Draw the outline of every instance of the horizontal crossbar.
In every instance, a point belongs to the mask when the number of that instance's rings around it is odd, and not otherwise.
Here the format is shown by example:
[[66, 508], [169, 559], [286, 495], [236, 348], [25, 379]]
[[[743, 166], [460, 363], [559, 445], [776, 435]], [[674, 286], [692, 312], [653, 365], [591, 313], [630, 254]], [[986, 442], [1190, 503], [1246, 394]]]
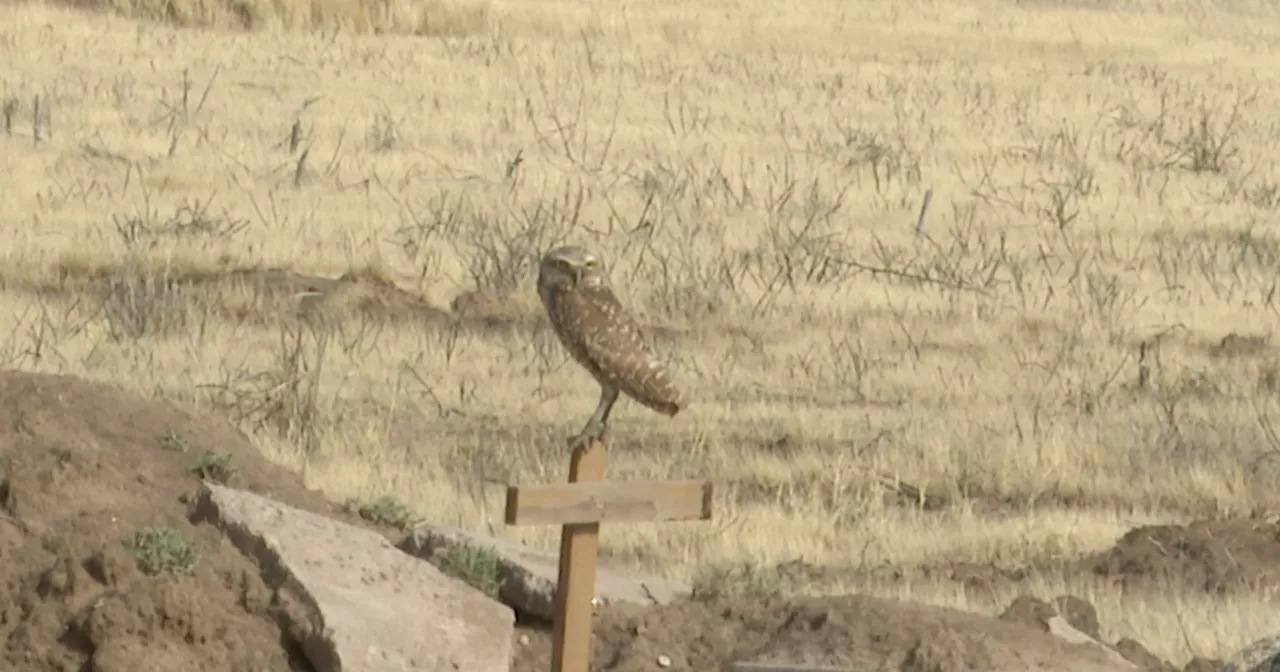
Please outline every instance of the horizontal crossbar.
[[505, 517], [507, 525], [562, 525], [605, 522], [651, 522], [711, 519], [712, 482], [691, 480], [687, 481], [659, 481], [587, 482], [534, 486], [512, 486], [508, 488]]

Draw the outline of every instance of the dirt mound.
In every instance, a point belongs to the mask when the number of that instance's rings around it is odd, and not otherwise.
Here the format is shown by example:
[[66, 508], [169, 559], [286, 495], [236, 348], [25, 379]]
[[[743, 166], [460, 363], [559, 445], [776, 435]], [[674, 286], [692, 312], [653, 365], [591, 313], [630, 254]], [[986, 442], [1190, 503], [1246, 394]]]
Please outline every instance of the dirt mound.
[[[1114, 669], [1114, 662], [1101, 647], [1069, 645], [1035, 627], [1012, 619], [998, 620], [958, 611], [865, 596], [847, 596], [758, 599], [688, 600], [659, 607], [612, 606], [596, 617], [593, 662], [599, 670], [610, 672], [651, 671], [661, 655], [670, 659], [670, 670], [722, 670], [728, 661], [789, 663], [859, 669], [931, 671], [1054, 669]], [[550, 657], [548, 637], [543, 632], [524, 631], [528, 644], [518, 647], [513, 672], [545, 671]]]
[[[114, 672], [118, 670], [227, 671], [310, 669], [278, 625], [277, 614], [285, 608], [264, 585], [256, 567], [211, 527], [188, 523], [186, 503], [200, 485], [191, 465], [201, 461], [230, 484], [303, 508], [359, 523], [317, 494], [304, 488], [295, 474], [265, 462], [243, 435], [219, 419], [195, 416], [164, 402], [145, 400], [112, 387], [69, 377], [0, 371], [0, 633], [0, 669]], [[177, 568], [152, 574], [141, 569], [148, 562]]]
[[536, 295], [531, 291], [511, 292], [504, 292], [493, 290], [475, 290], [464, 292], [455, 297], [449, 306], [454, 315], [473, 324], [483, 325], [491, 329], [510, 328], [516, 326], [532, 327], [536, 328], [542, 320], [542, 308]]
[[1270, 521], [1244, 520], [1200, 520], [1187, 526], [1171, 525], [1141, 527], [1128, 532], [1110, 549], [1084, 560], [1082, 569], [1119, 582], [1126, 588], [1133, 588], [1174, 583], [1219, 594], [1240, 590], [1258, 590], [1280, 586], [1280, 526]]
[[130, 305], [139, 298], [159, 299], [165, 304], [177, 307], [194, 302], [202, 302], [216, 313], [235, 320], [260, 321], [266, 316], [288, 316], [306, 304], [313, 315], [333, 314], [340, 317], [354, 314], [391, 322], [416, 322], [426, 325], [450, 324], [450, 315], [416, 295], [401, 289], [389, 280], [371, 272], [350, 272], [336, 279], [302, 274], [282, 269], [176, 270], [167, 268], [162, 271], [126, 267], [98, 269], [82, 278], [87, 288], [101, 297], [109, 305]]

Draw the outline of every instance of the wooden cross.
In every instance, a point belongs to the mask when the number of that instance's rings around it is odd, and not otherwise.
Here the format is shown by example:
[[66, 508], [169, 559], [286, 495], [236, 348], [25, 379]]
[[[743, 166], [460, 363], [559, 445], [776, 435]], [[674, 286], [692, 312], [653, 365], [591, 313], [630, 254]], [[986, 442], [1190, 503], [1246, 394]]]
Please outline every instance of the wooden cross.
[[572, 456], [568, 484], [508, 487], [505, 515], [506, 525], [560, 524], [562, 528], [552, 648], [552, 672], [589, 672], [593, 607], [597, 568], [599, 522], [706, 520], [711, 518], [712, 485], [709, 481], [657, 481], [611, 482], [603, 481], [606, 451], [603, 442], [595, 441]]

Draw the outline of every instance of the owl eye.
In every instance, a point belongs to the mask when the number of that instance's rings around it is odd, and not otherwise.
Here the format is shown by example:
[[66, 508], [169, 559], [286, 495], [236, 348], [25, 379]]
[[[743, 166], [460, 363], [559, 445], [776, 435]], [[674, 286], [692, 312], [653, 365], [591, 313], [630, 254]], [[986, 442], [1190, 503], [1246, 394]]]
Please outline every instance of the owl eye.
[[584, 263], [584, 267], [590, 269], [595, 268], [597, 264], [596, 260], [591, 258], [587, 258]]

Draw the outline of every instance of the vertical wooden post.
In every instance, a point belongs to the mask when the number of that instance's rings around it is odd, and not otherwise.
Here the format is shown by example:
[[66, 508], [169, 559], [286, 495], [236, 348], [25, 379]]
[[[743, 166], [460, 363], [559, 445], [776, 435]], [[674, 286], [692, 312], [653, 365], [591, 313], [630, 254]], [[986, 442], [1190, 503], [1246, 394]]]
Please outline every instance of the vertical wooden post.
[[568, 484], [508, 487], [505, 516], [506, 525], [533, 525], [554, 524], [562, 526], [552, 645], [552, 672], [589, 672], [592, 624], [596, 589], [599, 522], [641, 522], [708, 520], [712, 518], [712, 483], [706, 480], [670, 481], [607, 482], [603, 480], [606, 450], [604, 442], [594, 441], [572, 457]]
[[[588, 672], [591, 652], [591, 626], [596, 578], [599, 522], [566, 524], [562, 529], [556, 599], [557, 617], [554, 626], [552, 658], [552, 672]], [[572, 457], [569, 478], [570, 483], [601, 481], [604, 475], [606, 449], [604, 443], [594, 440], [584, 450], [575, 452]]]

